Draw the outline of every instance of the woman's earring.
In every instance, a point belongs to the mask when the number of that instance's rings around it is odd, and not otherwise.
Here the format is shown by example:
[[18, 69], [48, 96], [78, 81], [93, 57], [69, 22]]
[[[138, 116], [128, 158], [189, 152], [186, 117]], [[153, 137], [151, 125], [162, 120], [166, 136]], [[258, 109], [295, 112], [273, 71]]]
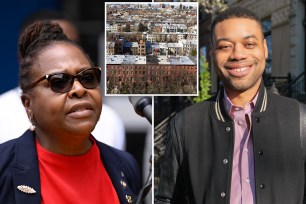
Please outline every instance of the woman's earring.
[[31, 122], [30, 130], [33, 131], [35, 130], [36, 126], [34, 125], [33, 124], [30, 116], [30, 124]]
[[30, 129], [32, 131], [34, 131], [36, 127], [35, 125], [31, 124]]

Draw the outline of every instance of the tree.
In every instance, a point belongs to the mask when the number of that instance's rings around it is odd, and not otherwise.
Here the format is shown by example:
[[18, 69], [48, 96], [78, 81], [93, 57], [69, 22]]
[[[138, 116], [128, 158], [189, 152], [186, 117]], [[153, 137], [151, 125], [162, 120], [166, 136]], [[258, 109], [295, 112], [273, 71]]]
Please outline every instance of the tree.
[[214, 15], [218, 14], [223, 11], [228, 7], [227, 4], [227, 0], [199, 0], [200, 9], [200, 13], [201, 12], [208, 14], [212, 14]]
[[148, 27], [141, 23], [139, 23], [138, 31], [141, 32], [143, 32], [148, 31]]
[[197, 54], [197, 50], [196, 49], [192, 49], [190, 53], [190, 56], [196, 56]]
[[200, 85], [200, 89], [199, 94], [198, 96], [193, 98], [193, 101], [196, 103], [198, 103], [212, 96], [210, 94], [211, 81], [210, 76], [209, 65], [204, 56], [201, 56], [201, 67], [203, 68], [203, 72], [200, 75], [200, 81], [199, 79]]
[[126, 24], [125, 32], [131, 32], [131, 27], [129, 23]]

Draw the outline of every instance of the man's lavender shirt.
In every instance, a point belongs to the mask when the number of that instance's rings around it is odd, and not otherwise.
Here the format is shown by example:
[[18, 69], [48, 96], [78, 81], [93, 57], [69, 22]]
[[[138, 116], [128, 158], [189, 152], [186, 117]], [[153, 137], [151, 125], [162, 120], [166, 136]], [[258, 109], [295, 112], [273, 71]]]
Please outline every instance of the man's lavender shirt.
[[224, 90], [226, 108], [229, 114], [233, 120], [235, 125], [234, 146], [234, 150], [232, 168], [231, 190], [230, 193], [230, 204], [243, 204], [247, 203], [250, 204], [255, 203], [255, 189], [254, 168], [253, 145], [251, 130], [252, 124], [251, 115], [253, 111], [258, 97], [258, 92], [251, 102], [247, 103], [244, 107], [239, 107], [232, 104], [225, 91]]

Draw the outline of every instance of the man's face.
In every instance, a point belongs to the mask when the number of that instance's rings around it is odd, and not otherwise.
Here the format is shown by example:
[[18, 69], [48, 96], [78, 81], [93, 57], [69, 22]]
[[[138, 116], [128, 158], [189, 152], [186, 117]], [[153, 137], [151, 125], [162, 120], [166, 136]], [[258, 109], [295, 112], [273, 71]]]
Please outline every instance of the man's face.
[[250, 89], [258, 89], [261, 82], [261, 77], [265, 68], [265, 64], [268, 53], [265, 39], [264, 39], [260, 25], [254, 20], [243, 18], [231, 18], [216, 24], [213, 35], [213, 58], [216, 71], [223, 82], [226, 89], [233, 92], [244, 92]]

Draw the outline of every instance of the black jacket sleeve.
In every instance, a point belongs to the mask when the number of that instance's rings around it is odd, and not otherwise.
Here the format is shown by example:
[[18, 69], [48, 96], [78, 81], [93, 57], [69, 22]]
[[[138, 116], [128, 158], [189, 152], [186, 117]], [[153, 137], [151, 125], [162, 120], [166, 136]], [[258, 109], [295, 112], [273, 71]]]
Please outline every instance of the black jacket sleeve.
[[184, 203], [185, 198], [185, 194], [183, 174], [183, 168], [182, 166], [184, 158], [184, 114], [181, 112], [172, 118], [166, 132], [166, 147], [165, 152], [158, 162], [159, 176], [159, 181], [157, 189], [155, 195], [154, 203]]

